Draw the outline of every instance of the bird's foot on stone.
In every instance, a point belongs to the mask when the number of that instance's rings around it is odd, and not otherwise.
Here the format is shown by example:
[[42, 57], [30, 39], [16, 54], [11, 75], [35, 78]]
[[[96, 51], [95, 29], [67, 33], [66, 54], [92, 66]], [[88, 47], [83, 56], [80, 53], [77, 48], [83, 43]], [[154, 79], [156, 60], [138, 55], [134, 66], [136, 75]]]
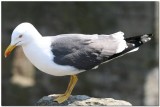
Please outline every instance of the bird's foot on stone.
[[62, 103], [68, 99], [70, 95], [66, 94], [62, 94], [55, 99], [54, 100], [55, 102], [56, 100], [59, 104]]

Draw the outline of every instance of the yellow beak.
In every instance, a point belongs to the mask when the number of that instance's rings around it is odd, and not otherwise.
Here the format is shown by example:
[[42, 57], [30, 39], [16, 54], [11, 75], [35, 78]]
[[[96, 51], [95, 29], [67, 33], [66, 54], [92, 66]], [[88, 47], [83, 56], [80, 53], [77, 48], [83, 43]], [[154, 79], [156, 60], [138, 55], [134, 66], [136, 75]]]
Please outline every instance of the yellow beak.
[[16, 46], [17, 45], [9, 45], [5, 51], [5, 55], [4, 53], [5, 58], [10, 55], [10, 54]]

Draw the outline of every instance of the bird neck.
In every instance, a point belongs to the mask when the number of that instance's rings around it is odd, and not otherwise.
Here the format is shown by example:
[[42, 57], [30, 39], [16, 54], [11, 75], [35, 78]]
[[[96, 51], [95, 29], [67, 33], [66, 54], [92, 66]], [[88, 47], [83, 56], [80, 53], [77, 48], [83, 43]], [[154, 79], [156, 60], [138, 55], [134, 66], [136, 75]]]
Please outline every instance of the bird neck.
[[30, 37], [30, 41], [33, 42], [37, 42], [42, 40], [42, 35], [34, 28], [33, 28], [29, 31], [28, 32], [28, 33]]

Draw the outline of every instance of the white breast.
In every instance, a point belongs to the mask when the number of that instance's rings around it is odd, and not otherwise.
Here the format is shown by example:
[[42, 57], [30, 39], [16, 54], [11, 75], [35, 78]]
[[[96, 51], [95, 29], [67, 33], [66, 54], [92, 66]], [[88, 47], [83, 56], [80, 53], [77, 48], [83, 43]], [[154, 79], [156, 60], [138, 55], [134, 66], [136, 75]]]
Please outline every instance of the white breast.
[[23, 50], [26, 56], [31, 62], [34, 66], [35, 66], [40, 70], [46, 73], [57, 76], [71, 75], [76, 74], [82, 72], [75, 68], [71, 66], [65, 66], [59, 65], [55, 63], [54, 64], [53, 58], [54, 60], [54, 56], [51, 51], [50, 45], [51, 43], [49, 39], [44, 39], [43, 41], [35, 42], [33, 42], [25, 46], [21, 46], [23, 47]]

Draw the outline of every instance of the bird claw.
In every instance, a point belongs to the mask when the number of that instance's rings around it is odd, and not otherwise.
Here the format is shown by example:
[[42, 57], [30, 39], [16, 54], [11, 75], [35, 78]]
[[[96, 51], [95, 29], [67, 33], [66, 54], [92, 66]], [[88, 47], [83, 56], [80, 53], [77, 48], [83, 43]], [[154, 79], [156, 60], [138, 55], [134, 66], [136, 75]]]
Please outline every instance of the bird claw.
[[63, 94], [59, 96], [55, 99], [54, 100], [55, 102], [56, 100], [59, 104], [64, 102], [65, 101], [69, 98], [69, 95], [68, 95]]

